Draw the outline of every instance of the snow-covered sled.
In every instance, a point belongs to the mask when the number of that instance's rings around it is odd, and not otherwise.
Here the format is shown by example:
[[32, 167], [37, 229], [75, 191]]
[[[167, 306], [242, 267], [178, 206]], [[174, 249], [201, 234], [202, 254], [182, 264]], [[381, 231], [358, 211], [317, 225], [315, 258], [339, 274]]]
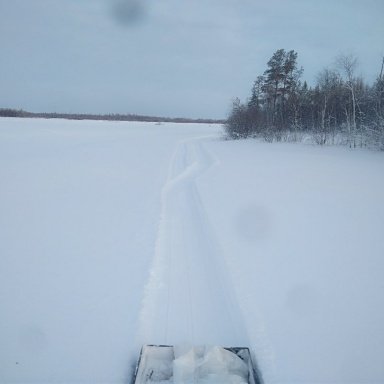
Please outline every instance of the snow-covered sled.
[[233, 348], [213, 347], [204, 346], [200, 347], [184, 347], [161, 345], [145, 345], [142, 348], [133, 379], [132, 383], [136, 384], [165, 383], [183, 384], [190, 383], [216, 383], [225, 384], [229, 383], [240, 384], [262, 384], [261, 378], [256, 367], [253, 363], [249, 349], [238, 347]]

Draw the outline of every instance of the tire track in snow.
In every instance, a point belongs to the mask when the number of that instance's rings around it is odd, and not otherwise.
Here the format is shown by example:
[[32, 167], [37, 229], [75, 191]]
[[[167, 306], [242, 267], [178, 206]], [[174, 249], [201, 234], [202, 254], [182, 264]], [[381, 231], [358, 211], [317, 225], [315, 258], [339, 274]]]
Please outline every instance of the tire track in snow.
[[141, 343], [170, 344], [178, 344], [182, 343], [195, 344], [246, 345], [248, 339], [239, 309], [233, 295], [231, 284], [226, 271], [225, 262], [206, 214], [196, 183], [196, 179], [216, 164], [216, 160], [205, 150], [203, 142], [209, 138], [205, 137], [179, 142], [171, 162], [168, 179], [162, 190], [162, 208], [154, 259], [148, 282], [145, 289], [141, 313], [139, 338]]

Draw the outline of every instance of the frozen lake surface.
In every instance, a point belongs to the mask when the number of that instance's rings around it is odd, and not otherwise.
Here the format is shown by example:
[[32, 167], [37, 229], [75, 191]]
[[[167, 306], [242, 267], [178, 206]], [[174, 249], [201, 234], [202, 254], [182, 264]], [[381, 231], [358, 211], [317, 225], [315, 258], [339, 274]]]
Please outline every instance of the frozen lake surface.
[[251, 347], [267, 383], [352, 383], [384, 382], [384, 256], [384, 153], [335, 147], [325, 148], [310, 145], [222, 140], [221, 126], [198, 124], [169, 124], [1, 118], [0, 126], [0, 383], [118, 383], [129, 382], [141, 345], [145, 343], [238, 346]]

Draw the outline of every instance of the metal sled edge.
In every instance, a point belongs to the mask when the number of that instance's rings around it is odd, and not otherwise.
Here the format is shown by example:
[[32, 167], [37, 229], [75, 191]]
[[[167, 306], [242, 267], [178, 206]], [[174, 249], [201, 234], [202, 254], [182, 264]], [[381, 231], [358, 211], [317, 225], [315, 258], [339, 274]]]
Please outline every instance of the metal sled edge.
[[[263, 384], [262, 376], [257, 364], [252, 356], [250, 349], [247, 347], [221, 347], [224, 349], [235, 354], [248, 365], [248, 384]], [[139, 357], [135, 366], [134, 372], [132, 377], [131, 384], [143, 384], [149, 381], [153, 382], [155, 381], [151, 381], [151, 376], [150, 374], [144, 382], [139, 374], [144, 368], [145, 363], [147, 358], [148, 358], [147, 354], [149, 349], [155, 349], [159, 351], [163, 349], [172, 354], [174, 360], [174, 351], [173, 353], [174, 346], [170, 345], [154, 344], [146, 344], [148, 345], [143, 345], [140, 351]]]

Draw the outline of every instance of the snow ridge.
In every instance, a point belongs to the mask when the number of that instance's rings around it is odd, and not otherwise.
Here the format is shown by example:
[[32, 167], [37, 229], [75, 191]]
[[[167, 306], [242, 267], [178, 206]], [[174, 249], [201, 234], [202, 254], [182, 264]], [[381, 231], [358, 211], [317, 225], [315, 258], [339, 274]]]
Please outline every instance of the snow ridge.
[[197, 179], [215, 166], [218, 161], [204, 148], [204, 141], [209, 140], [211, 136], [204, 136], [196, 139], [181, 141], [176, 148], [170, 166], [168, 179], [162, 190], [162, 209], [154, 258], [148, 282], [145, 289], [140, 318], [140, 330], [139, 335], [141, 343], [162, 344], [178, 344], [182, 343], [193, 344], [244, 345], [248, 343], [248, 338], [237, 303], [232, 294], [233, 289], [225, 267], [225, 263], [208, 218], [196, 183]]

